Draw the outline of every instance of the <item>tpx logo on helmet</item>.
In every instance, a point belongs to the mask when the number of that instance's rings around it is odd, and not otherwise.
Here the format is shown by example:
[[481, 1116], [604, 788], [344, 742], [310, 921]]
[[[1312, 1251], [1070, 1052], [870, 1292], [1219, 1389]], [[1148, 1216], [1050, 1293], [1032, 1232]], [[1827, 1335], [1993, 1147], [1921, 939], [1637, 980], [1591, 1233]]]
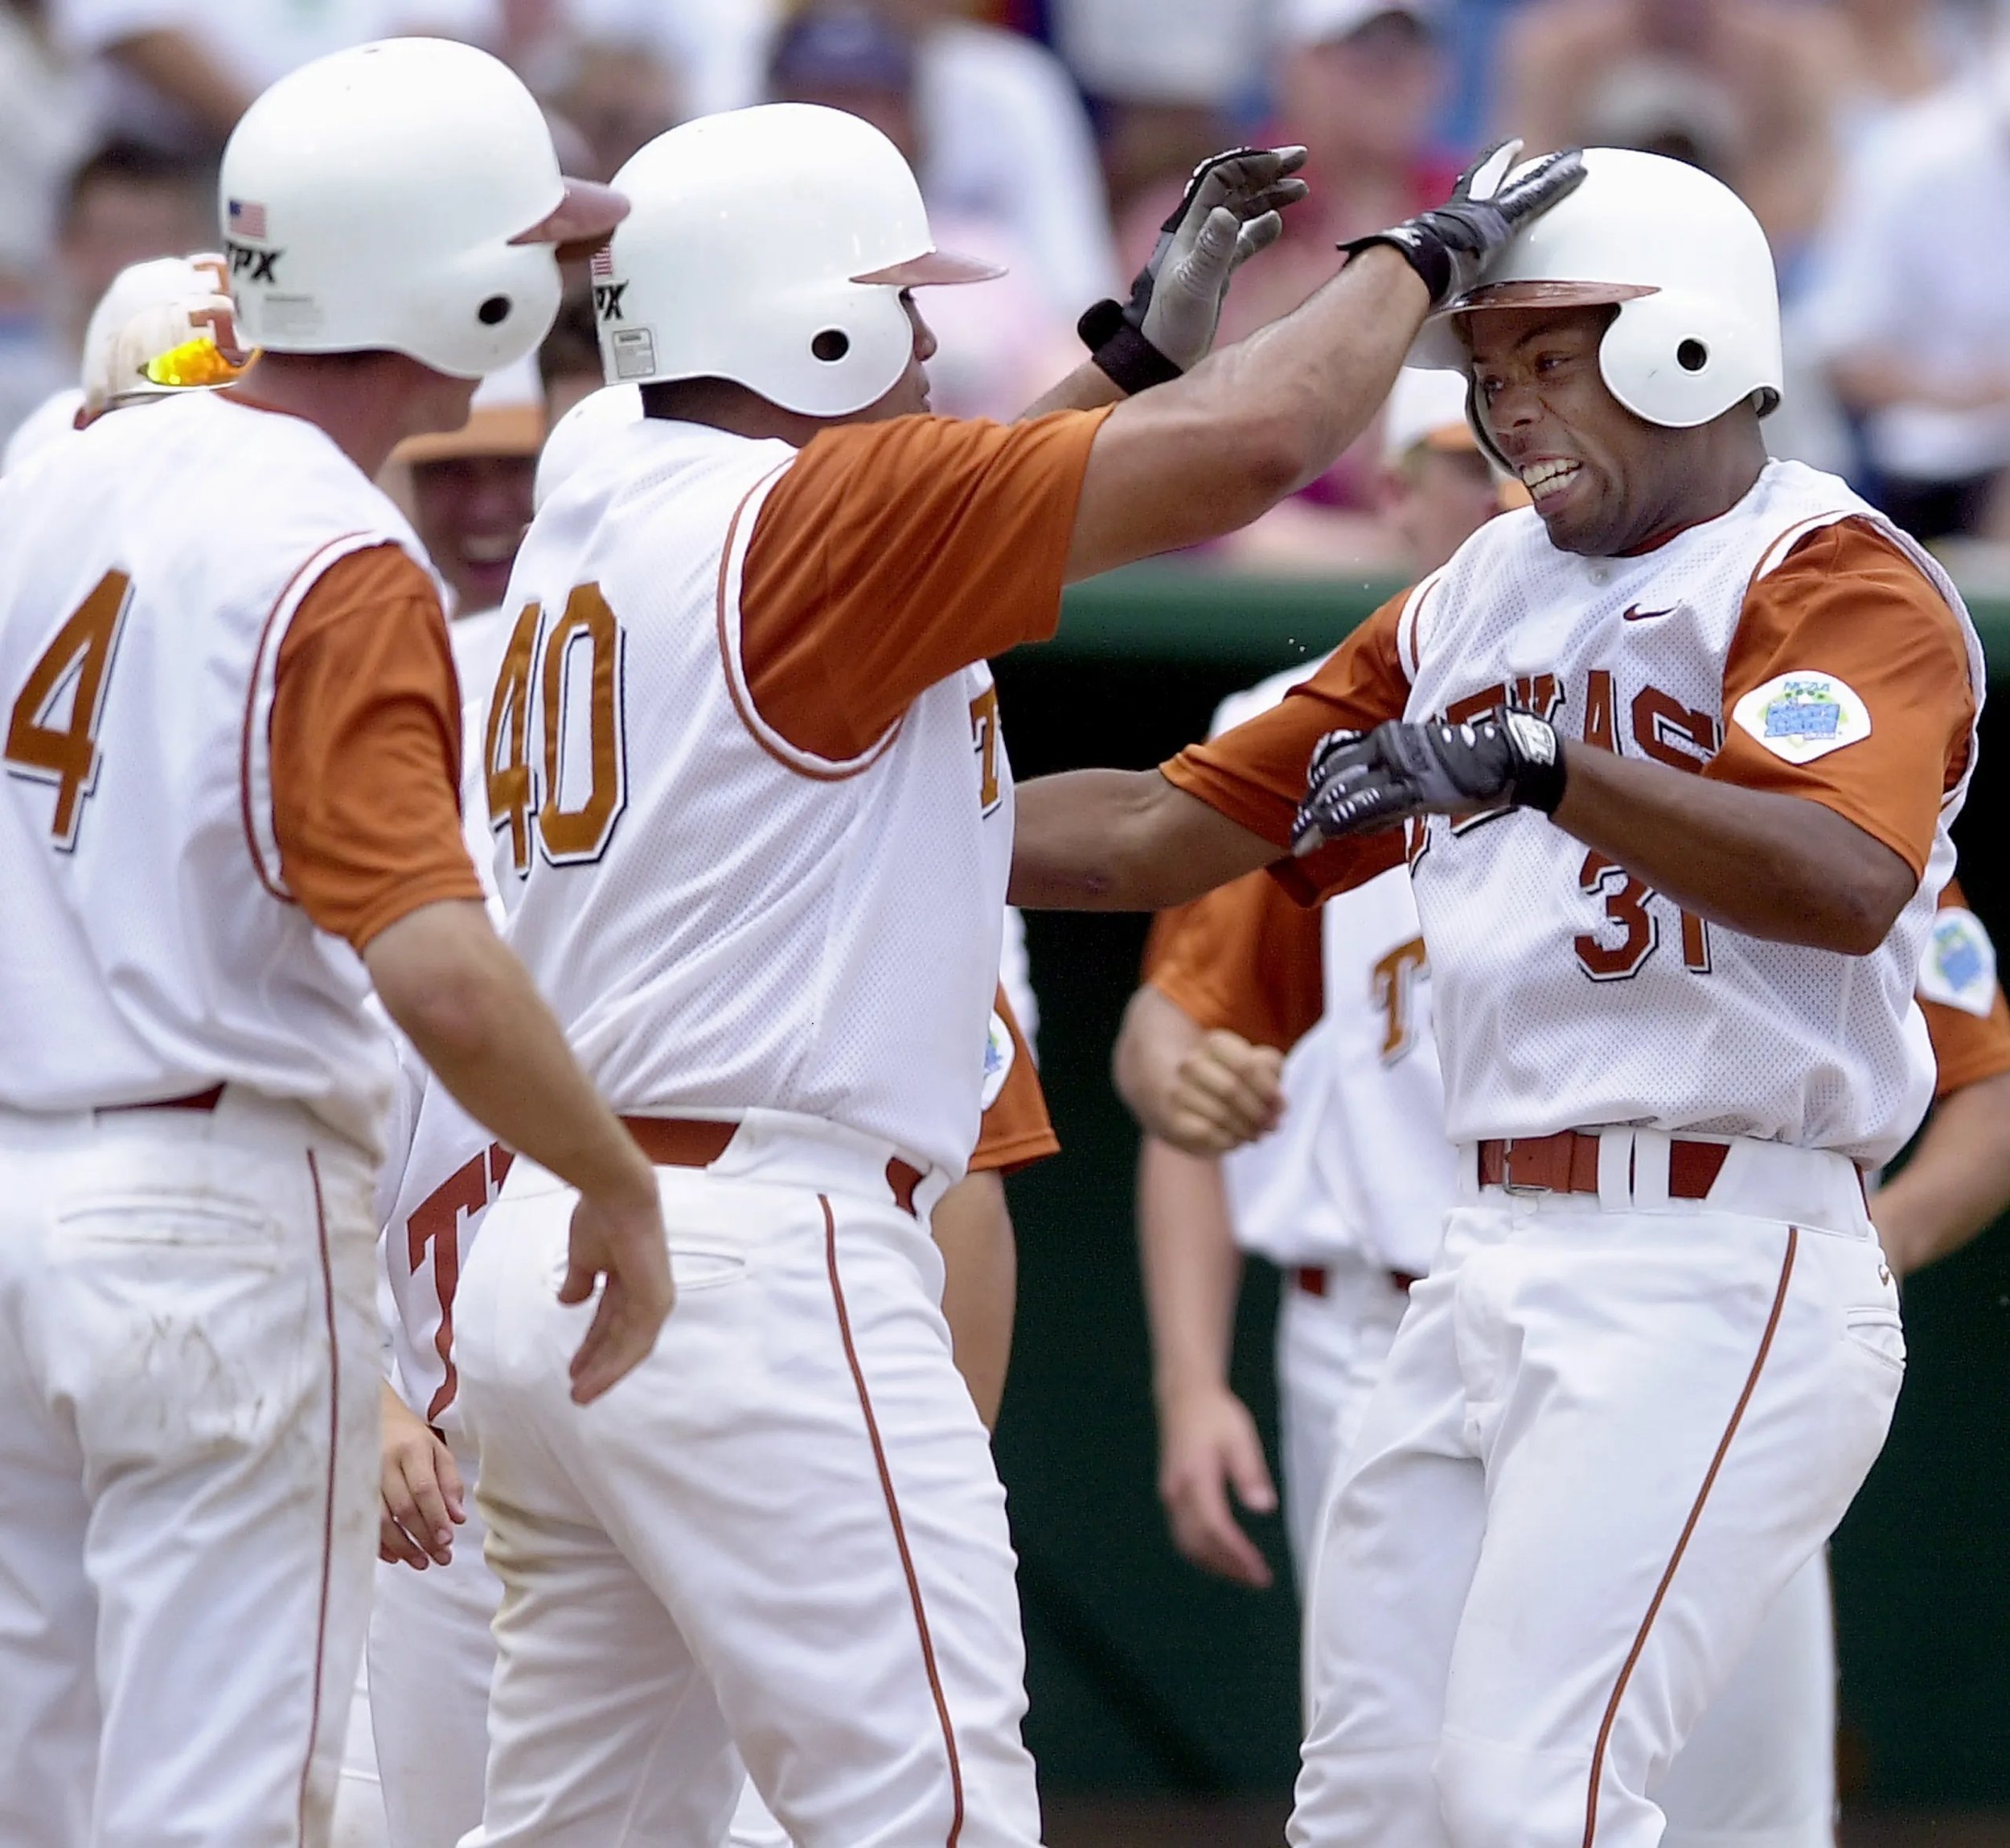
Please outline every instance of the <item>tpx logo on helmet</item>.
[[596, 283], [593, 286], [593, 298], [598, 320], [607, 322], [626, 318], [621, 302], [629, 285], [626, 281], [607, 283]]
[[249, 282], [277, 285], [275, 263], [285, 253], [283, 250], [261, 250], [234, 241], [227, 241], [225, 247], [229, 260], [230, 272], [233, 278], [248, 272]]

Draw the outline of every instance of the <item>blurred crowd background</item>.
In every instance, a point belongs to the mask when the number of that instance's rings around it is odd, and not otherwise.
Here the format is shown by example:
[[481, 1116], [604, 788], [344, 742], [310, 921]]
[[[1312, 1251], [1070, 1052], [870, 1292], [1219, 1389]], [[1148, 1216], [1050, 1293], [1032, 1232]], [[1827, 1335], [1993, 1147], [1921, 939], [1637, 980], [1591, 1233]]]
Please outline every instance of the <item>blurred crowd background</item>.
[[[1531, 152], [1577, 142], [1649, 147], [1695, 162], [1740, 190], [1770, 232], [1788, 304], [1789, 405], [1768, 427], [1775, 450], [1841, 471], [1918, 536], [1987, 565], [2010, 548], [2010, 0], [0, 0], [0, 436], [76, 369], [82, 328], [96, 296], [127, 262], [215, 245], [214, 160], [248, 100], [289, 68], [334, 48], [401, 31], [430, 31], [478, 42], [515, 65], [547, 105], [569, 169], [605, 179], [653, 134], [688, 116], [771, 98], [829, 102], [877, 122], [915, 161], [941, 243], [1006, 263], [1009, 278], [985, 289], [939, 292], [925, 304], [941, 338], [934, 402], [951, 413], [1011, 416], [1078, 356], [1072, 325], [1089, 302], [1122, 290], [1198, 158], [1242, 140], [1303, 142], [1314, 191], [1279, 244], [1241, 278], [1223, 333], [1232, 339], [1291, 308], [1336, 268], [1335, 244], [1434, 201], [1474, 150], [1499, 133], [1524, 136]], [[1204, 562], [1245, 569], [1374, 572], [1394, 561], [1375, 431], [1326, 478]], [[575, 304], [543, 355], [554, 416], [598, 379], [590, 314]]]

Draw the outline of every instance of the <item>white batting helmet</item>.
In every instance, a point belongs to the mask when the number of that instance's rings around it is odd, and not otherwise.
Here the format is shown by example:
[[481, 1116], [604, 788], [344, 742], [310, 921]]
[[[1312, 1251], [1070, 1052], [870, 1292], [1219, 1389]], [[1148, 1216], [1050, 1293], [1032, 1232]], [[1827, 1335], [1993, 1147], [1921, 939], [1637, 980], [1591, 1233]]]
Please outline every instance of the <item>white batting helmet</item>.
[[[1469, 371], [1469, 355], [1455, 333], [1457, 317], [1491, 308], [1614, 304], [1618, 310], [1600, 347], [1601, 374], [1614, 398], [1646, 421], [1671, 429], [1700, 426], [1750, 399], [1765, 416], [1778, 405], [1783, 374], [1778, 290], [1770, 247], [1755, 216], [1727, 186], [1697, 169], [1666, 157], [1626, 149], [1586, 150], [1583, 183], [1514, 241], [1483, 284], [1454, 302], [1425, 329], [1410, 363]], [[1475, 414], [1475, 427], [1491, 453], [1483, 421]]]
[[120, 273], [92, 312], [84, 338], [81, 376], [85, 409], [93, 415], [141, 399], [169, 395], [180, 389], [219, 388], [242, 375], [253, 355], [240, 344], [223, 257], [203, 253], [189, 257], [166, 257], [131, 265]]
[[500, 370], [532, 351], [550, 330], [561, 295], [556, 247], [598, 243], [621, 216], [621, 201], [607, 188], [562, 177], [545, 121], [529, 92], [502, 62], [466, 44], [415, 37], [369, 44], [317, 60], [276, 82], [254, 102], [232, 132], [223, 158], [219, 187], [232, 283], [245, 338], [273, 353], [398, 351], [446, 374], [471, 379]]
[[610, 384], [716, 377], [736, 381], [786, 409], [814, 417], [842, 417], [872, 405], [898, 381], [913, 355], [913, 331], [899, 297], [913, 285], [985, 281], [1002, 273], [995, 265], [935, 249], [918, 186], [903, 156], [879, 129], [842, 111], [810, 105], [777, 103], [695, 119], [660, 135], [629, 159], [613, 182], [634, 208], [593, 268], [604, 371]]

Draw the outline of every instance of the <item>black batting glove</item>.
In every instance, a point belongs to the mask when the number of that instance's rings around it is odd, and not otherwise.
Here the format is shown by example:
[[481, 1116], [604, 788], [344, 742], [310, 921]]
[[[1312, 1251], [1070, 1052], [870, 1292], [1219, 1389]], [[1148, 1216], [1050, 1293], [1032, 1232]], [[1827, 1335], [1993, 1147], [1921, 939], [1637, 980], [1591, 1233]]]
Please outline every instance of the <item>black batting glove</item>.
[[1563, 795], [1567, 773], [1562, 743], [1553, 728], [1531, 712], [1510, 708], [1465, 724], [1387, 722], [1368, 733], [1335, 732], [1319, 741], [1309, 766], [1307, 792], [1294, 820], [1293, 852], [1302, 856], [1330, 840], [1383, 830], [1423, 814], [1469, 814], [1506, 805], [1553, 812]]
[[1401, 252], [1430, 291], [1432, 309], [1441, 309], [1482, 281], [1487, 266], [1520, 231], [1575, 190], [1585, 175], [1581, 150], [1556, 153], [1536, 163], [1526, 175], [1503, 184], [1521, 149], [1517, 139], [1491, 147], [1462, 175], [1446, 202], [1392, 228], [1339, 246], [1350, 256], [1376, 244], [1388, 244]]
[[1282, 211], [1306, 196], [1306, 183], [1293, 176], [1306, 157], [1303, 147], [1237, 148], [1212, 156], [1196, 166], [1179, 204], [1164, 221], [1153, 252], [1134, 281], [1127, 304], [1106, 299], [1083, 313], [1077, 331], [1096, 361], [1128, 394], [1177, 378], [1208, 352], [1231, 278], [1241, 264], [1282, 235]]

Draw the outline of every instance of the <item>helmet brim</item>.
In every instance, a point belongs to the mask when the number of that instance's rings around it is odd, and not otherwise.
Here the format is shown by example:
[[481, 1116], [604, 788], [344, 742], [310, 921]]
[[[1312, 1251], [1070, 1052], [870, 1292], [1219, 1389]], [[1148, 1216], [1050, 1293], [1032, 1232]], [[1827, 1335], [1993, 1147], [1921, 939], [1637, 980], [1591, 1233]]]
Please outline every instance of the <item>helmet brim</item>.
[[1007, 273], [1004, 267], [981, 259], [949, 251], [933, 250], [910, 260], [850, 277], [853, 283], [886, 285], [902, 289], [929, 285], [970, 284], [997, 279]]
[[598, 183], [567, 177], [563, 181], [564, 191], [558, 206], [541, 221], [509, 240], [513, 245], [548, 244], [556, 247], [555, 254], [561, 263], [582, 261], [604, 246], [631, 208], [629, 199], [614, 188]]
[[1616, 305], [1659, 293], [1657, 286], [1581, 280], [1546, 280], [1532, 279], [1484, 285], [1451, 302], [1442, 313], [1446, 316], [1497, 309], [1519, 309]]

